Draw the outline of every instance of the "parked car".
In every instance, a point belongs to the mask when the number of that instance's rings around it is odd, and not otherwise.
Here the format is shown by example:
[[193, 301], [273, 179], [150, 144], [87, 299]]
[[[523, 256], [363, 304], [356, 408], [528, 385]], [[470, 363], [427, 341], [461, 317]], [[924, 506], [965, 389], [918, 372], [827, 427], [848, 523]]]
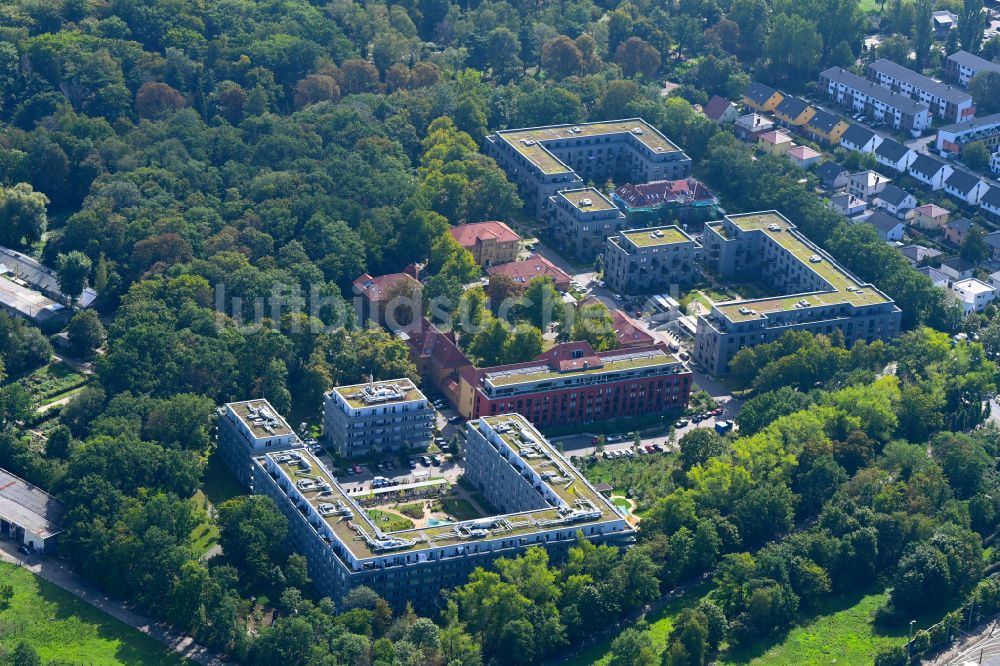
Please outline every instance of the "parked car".
[[437, 455], [433, 455], [431, 458], [435, 465], [439, 466], [443, 463], [441, 456]]
[[624, 435], [618, 434], [607, 436], [606, 441], [612, 443], [620, 442], [624, 440]]
[[651, 445], [647, 445], [643, 448], [647, 451], [646, 452], [651, 454], [655, 452], [655, 448]]
[[663, 452], [664, 450], [662, 446], [658, 444], [653, 444], [653, 449], [658, 452]]
[[674, 427], [677, 428], [681, 428], [685, 427], [689, 425], [689, 421], [686, 419], [682, 418], [675, 422]]
[[432, 465], [431, 460], [425, 455], [426, 456], [421, 456], [420, 460], [423, 465], [429, 467]]
[[360, 474], [364, 473], [362, 467], [358, 464], [354, 464], [353, 468], [356, 474]]
[[346, 472], [348, 476], [354, 476], [355, 474], [353, 467], [348, 467], [346, 468]]
[[457, 423], [462, 420], [460, 415], [456, 415], [449, 418], [448, 419], [448, 423], [453, 424]]
[[29, 555], [29, 556], [33, 554], [33, 550], [26, 545], [23, 544], [18, 547], [18, 551], [23, 554], [25, 555]]
[[412, 459], [408, 461], [409, 468], [412, 470], [417, 469], [418, 465], [418, 463], [416, 459]]

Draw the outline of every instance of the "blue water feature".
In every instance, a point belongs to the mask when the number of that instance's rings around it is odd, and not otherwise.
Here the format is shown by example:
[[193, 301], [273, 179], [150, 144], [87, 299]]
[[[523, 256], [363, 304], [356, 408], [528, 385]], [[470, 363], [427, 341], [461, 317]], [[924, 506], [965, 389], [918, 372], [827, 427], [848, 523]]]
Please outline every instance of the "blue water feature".
[[428, 518], [427, 523], [427, 527], [434, 527], [451, 524], [451, 521], [447, 520], [439, 519], [431, 517], [433, 518]]

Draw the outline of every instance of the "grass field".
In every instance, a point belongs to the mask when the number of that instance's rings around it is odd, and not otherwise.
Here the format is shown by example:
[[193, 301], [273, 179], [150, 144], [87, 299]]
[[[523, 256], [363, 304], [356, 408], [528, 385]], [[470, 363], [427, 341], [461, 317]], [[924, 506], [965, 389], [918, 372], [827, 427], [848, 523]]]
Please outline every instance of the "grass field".
[[894, 628], [883, 634], [875, 628], [872, 621], [876, 610], [886, 602], [888, 595], [884, 592], [873, 590], [863, 590], [855, 593], [833, 597], [813, 613], [813, 618], [794, 628], [776, 642], [759, 644], [749, 650], [725, 656], [718, 662], [720, 666], [734, 666], [738, 664], [750, 664], [754, 666], [788, 666], [804, 664], [822, 665], [826, 664], [849, 665], [871, 664], [873, 655], [883, 648], [896, 644], [905, 644], [907, 628]]
[[12, 650], [22, 639], [37, 650], [43, 663], [50, 661], [85, 664], [92, 666], [134, 665], [153, 666], [177, 666], [191, 663], [168, 651], [155, 641], [19, 567], [0, 562], [0, 581], [12, 583], [15, 591], [9, 606], [0, 608], [0, 645]]

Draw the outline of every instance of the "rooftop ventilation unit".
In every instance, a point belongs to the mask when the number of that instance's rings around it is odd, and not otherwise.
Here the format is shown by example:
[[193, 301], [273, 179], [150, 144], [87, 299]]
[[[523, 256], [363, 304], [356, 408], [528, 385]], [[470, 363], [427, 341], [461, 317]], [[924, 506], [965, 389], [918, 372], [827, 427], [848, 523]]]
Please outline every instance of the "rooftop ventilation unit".
[[779, 224], [775, 223], [773, 223], [768, 226], [768, 230], [772, 232], [780, 232], [782, 228]]
[[532, 139], [522, 139], [522, 144], [526, 146], [534, 146], [536, 143], [536, 141]]
[[822, 262], [822, 258], [818, 255], [814, 254], [809, 257], [810, 264], [811, 263], [818, 263]]
[[664, 232], [661, 230], [657, 230], [654, 232], [654, 236], [658, 238], [660, 238], [664, 236]]
[[582, 132], [582, 129], [578, 126], [574, 126], [570, 131], [574, 134], [578, 134]]
[[589, 198], [585, 198], [580, 200], [579, 205], [581, 207], [587, 207], [593, 205], [593, 200]]
[[631, 129], [631, 133], [635, 135], [643, 135], [644, 133], [643, 129], [642, 128], [637, 126]]

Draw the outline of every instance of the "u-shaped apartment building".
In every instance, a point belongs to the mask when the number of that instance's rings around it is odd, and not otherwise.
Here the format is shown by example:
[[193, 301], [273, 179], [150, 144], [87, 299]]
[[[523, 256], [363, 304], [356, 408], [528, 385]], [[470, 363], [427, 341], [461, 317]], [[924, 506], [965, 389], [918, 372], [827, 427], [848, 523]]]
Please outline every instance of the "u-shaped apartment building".
[[304, 555], [317, 592], [339, 603], [351, 589], [362, 584], [372, 588], [398, 610], [411, 602], [417, 609], [430, 609], [440, 602], [440, 591], [462, 584], [476, 567], [489, 565], [495, 558], [516, 556], [532, 546], [544, 547], [556, 558], [577, 542], [578, 535], [597, 543], [628, 544], [635, 532], [620, 510], [589, 483], [586, 478], [519, 413], [480, 418], [467, 423], [465, 477], [499, 513], [492, 516], [388, 532], [372, 521], [357, 501], [358, 493], [348, 493], [319, 459], [313, 456], [266, 400], [253, 400], [220, 406], [217, 419], [219, 451], [239, 479], [254, 493], [269, 496], [289, 521], [288, 548]]
[[742, 348], [774, 341], [787, 331], [798, 330], [827, 334], [840, 329], [848, 346], [859, 340], [868, 342], [897, 336], [900, 330], [901, 311], [891, 299], [873, 285], [861, 281], [798, 231], [793, 224], [776, 210], [727, 216], [706, 226], [702, 241], [704, 261], [720, 276], [750, 276], [765, 281], [782, 296], [715, 303], [709, 314], [698, 317], [695, 358], [713, 374], [725, 373], [733, 356]]

